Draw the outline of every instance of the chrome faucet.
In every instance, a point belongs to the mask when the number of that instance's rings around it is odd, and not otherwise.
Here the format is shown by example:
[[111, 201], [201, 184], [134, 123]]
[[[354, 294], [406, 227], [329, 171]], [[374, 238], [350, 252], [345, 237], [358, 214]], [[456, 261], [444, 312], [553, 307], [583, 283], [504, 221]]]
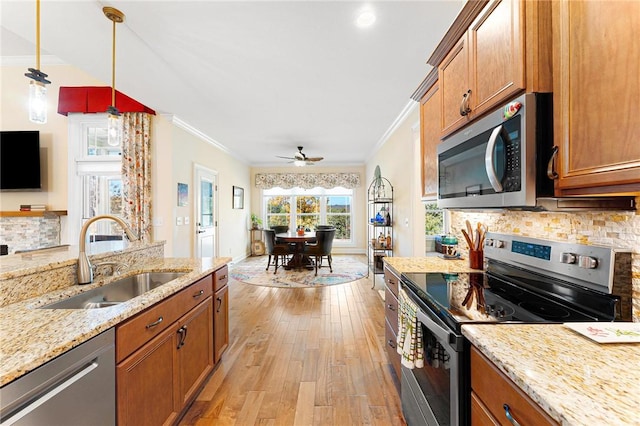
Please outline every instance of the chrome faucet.
[[78, 284], [90, 284], [93, 280], [93, 268], [89, 260], [85, 250], [86, 242], [86, 234], [90, 225], [98, 220], [107, 219], [113, 220], [121, 226], [130, 241], [134, 241], [138, 240], [138, 236], [135, 233], [121, 217], [106, 214], [92, 217], [85, 222], [80, 232], [79, 245], [79, 252], [77, 272]]

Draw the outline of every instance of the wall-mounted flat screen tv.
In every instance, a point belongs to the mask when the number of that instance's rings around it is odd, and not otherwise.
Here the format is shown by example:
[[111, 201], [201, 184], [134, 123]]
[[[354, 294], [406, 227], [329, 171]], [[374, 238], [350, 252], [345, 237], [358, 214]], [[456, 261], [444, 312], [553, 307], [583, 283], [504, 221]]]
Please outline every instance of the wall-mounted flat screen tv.
[[41, 191], [41, 181], [39, 131], [0, 131], [0, 191]]

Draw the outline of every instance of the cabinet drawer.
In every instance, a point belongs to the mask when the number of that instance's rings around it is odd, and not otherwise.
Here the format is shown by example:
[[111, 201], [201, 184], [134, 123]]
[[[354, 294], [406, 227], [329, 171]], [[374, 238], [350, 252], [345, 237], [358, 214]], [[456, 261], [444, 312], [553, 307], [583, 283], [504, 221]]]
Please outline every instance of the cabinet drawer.
[[396, 334], [398, 330], [398, 301], [388, 287], [385, 287], [385, 316], [387, 320]]
[[213, 284], [214, 286], [213, 291], [215, 292], [227, 285], [229, 275], [228, 270], [228, 266], [226, 265], [221, 268], [217, 270], [213, 273]]
[[559, 424], [550, 417], [531, 399], [523, 392], [505, 375], [474, 347], [471, 347], [471, 388], [492, 416], [499, 422], [506, 425], [511, 424], [506, 417], [504, 405], [508, 405], [511, 414], [521, 425], [555, 425]]
[[397, 353], [397, 345], [396, 332], [391, 326], [388, 321], [385, 321], [385, 346], [389, 360], [391, 363], [399, 382], [401, 375], [401, 363], [400, 354]]
[[213, 294], [212, 287], [212, 276], [210, 275], [203, 278], [176, 294], [179, 299], [179, 305], [181, 308], [181, 314], [184, 314], [196, 306], [208, 297]]
[[212, 294], [212, 277], [209, 275], [170, 297], [154, 305], [116, 327], [116, 362], [120, 362], [134, 351], [168, 327], [179, 318], [198, 304]]
[[385, 267], [384, 272], [385, 283], [386, 285], [394, 295], [397, 299], [399, 281], [400, 281], [399, 277], [392, 272], [388, 267]]

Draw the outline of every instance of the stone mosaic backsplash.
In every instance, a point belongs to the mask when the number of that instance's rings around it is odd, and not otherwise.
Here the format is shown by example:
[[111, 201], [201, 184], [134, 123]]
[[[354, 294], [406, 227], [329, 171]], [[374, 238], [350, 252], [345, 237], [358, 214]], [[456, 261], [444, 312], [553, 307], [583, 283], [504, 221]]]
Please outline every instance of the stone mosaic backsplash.
[[0, 217], [0, 244], [4, 244], [8, 246], [8, 254], [14, 253], [17, 250], [28, 250], [38, 248], [55, 246], [60, 244], [60, 237], [61, 227], [59, 215], [51, 217]]
[[[550, 212], [510, 211], [483, 212], [477, 211], [451, 211], [451, 228], [452, 234], [456, 235], [459, 241], [465, 241], [460, 229], [465, 229], [465, 221], [468, 220], [473, 224], [480, 222], [488, 226], [489, 231], [533, 237], [573, 243], [599, 245], [631, 249], [632, 253], [631, 269], [632, 273], [633, 299], [633, 318], [634, 322], [640, 322], [640, 212], [592, 212], [572, 213]], [[466, 250], [466, 244], [462, 243], [461, 248]]]

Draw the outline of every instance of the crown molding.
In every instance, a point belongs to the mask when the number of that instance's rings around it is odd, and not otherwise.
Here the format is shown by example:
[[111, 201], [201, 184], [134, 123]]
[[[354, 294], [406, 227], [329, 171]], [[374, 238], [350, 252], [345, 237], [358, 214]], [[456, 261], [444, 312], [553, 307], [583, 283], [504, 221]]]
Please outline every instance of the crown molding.
[[417, 107], [418, 103], [412, 100], [410, 100], [387, 130], [378, 141], [372, 150], [370, 154], [366, 160], [367, 163], [372, 159], [375, 154], [386, 142], [389, 138], [398, 128], [406, 119]]
[[236, 153], [229, 149], [224, 145], [216, 140], [210, 137], [198, 129], [187, 123], [176, 116], [167, 114], [162, 115], [166, 117], [171, 119], [170, 120], [175, 126], [180, 128], [208, 143], [223, 152], [246, 164], [247, 164], [247, 161]]

